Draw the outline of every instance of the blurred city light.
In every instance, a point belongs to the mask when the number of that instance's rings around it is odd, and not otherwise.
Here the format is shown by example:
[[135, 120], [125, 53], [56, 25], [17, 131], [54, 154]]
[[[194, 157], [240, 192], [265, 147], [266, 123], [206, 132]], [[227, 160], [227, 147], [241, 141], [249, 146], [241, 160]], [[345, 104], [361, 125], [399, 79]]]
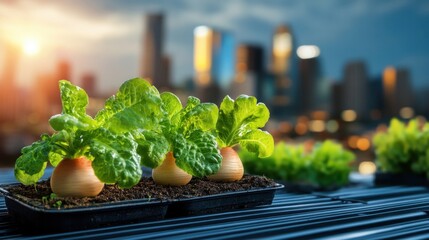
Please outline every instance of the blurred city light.
[[292, 131], [292, 126], [289, 122], [283, 121], [284, 122], [280, 122], [279, 126], [279, 130], [283, 133], [290, 133], [288, 132]]
[[405, 119], [409, 119], [413, 117], [414, 117], [414, 110], [410, 107], [405, 107], [401, 108], [399, 113], [401, 117]]
[[356, 136], [354, 135], [349, 137], [347, 142], [350, 148], [355, 149], [357, 148], [357, 143], [359, 140], [359, 136]]
[[314, 132], [321, 132], [325, 131], [325, 122], [322, 120], [312, 120], [314, 121], [310, 121], [310, 130]]
[[383, 74], [383, 83], [387, 92], [387, 94], [392, 94], [394, 88], [396, 84], [396, 72], [395, 68], [391, 67], [386, 67]]
[[364, 161], [359, 164], [358, 170], [360, 174], [367, 175], [373, 174], [375, 173], [377, 168], [374, 162], [368, 161]]
[[343, 120], [347, 122], [352, 122], [356, 120], [357, 119], [357, 115], [356, 111], [352, 110], [344, 110], [341, 115]]
[[303, 135], [307, 133], [308, 132], [308, 128], [306, 124], [302, 122], [298, 122], [295, 127], [295, 132], [299, 135]]
[[356, 147], [360, 150], [362, 151], [366, 151], [370, 148], [371, 144], [369, 140], [370, 139], [368, 139], [364, 137], [360, 138], [359, 138], [356, 143]]
[[326, 124], [326, 130], [331, 133], [334, 133], [338, 131], [339, 127], [339, 125], [337, 121], [335, 120], [329, 120]]
[[278, 57], [285, 57], [289, 55], [291, 51], [292, 45], [291, 40], [292, 42], [290, 33], [284, 32], [283, 33], [279, 33], [274, 36], [274, 45], [273, 52], [274, 50], [274, 55]]
[[299, 47], [298, 46], [297, 52], [296, 50], [298, 57], [300, 57], [302, 59], [306, 59], [315, 58], [319, 56], [320, 54], [320, 48], [314, 45], [303, 45]]

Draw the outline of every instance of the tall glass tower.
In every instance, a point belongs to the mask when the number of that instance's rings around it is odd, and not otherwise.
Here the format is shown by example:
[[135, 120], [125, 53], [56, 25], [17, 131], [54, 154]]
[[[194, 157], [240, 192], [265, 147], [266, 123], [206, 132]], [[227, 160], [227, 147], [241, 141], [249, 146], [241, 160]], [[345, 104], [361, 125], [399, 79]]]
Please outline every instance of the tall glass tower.
[[295, 53], [295, 43], [292, 32], [290, 27], [285, 25], [280, 25], [274, 32], [272, 41], [271, 62], [271, 80], [273, 80], [275, 92], [271, 102], [272, 105], [273, 115], [279, 117], [284, 117], [288, 115], [288, 113], [293, 112], [296, 108], [298, 87], [297, 80], [297, 71], [296, 63], [297, 59]]
[[148, 79], [153, 82], [156, 87], [163, 89], [167, 89], [170, 85], [168, 77], [164, 74], [166, 66], [165, 65], [165, 58], [163, 49], [164, 39], [164, 15], [161, 13], [152, 13], [145, 16], [145, 30], [143, 38], [143, 51], [142, 55], [141, 76]]
[[223, 91], [230, 85], [234, 75], [234, 40], [231, 34], [224, 32], [205, 26], [199, 26], [194, 29], [194, 65], [196, 89], [198, 97], [204, 100], [217, 102], [221, 96]]

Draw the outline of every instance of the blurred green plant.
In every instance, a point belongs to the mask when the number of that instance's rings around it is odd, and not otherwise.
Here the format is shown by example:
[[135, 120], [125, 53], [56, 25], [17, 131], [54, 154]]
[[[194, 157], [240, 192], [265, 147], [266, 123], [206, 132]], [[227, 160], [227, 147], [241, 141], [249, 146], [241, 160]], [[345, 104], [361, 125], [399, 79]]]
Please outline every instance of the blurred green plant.
[[377, 165], [381, 171], [393, 173], [411, 173], [423, 175], [425, 174], [429, 179], [429, 123], [420, 126], [417, 119], [413, 119], [407, 124], [396, 119], [392, 119], [387, 132], [378, 133], [374, 136], [373, 141], [375, 149]]
[[350, 164], [355, 158], [354, 154], [344, 149], [342, 145], [329, 140], [322, 143], [317, 143], [311, 152], [306, 153], [303, 145], [289, 145], [283, 142], [276, 144], [273, 154], [267, 158], [259, 158], [255, 155], [244, 150], [239, 151], [239, 155], [243, 162], [246, 171], [251, 174], [264, 175], [268, 177], [292, 183], [310, 185], [316, 187], [325, 188], [338, 187], [348, 184], [348, 176], [350, 172]]

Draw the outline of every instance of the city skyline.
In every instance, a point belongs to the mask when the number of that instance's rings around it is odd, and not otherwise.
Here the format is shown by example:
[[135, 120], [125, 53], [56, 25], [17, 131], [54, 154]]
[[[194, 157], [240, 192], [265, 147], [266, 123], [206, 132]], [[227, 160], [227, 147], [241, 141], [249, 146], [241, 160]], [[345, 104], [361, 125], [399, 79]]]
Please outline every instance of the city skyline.
[[[342, 70], [346, 62], [353, 60], [364, 60], [367, 64], [369, 77], [381, 76], [386, 66], [403, 67], [409, 68], [413, 87], [429, 86], [429, 76], [425, 67], [429, 59], [429, 48], [424, 41], [429, 38], [424, 26], [428, 21], [429, 5], [419, 1], [396, 1], [382, 2], [354, 1], [342, 4], [337, 1], [323, 1], [323, 3], [293, 2], [287, 4], [277, 1], [269, 1], [263, 6], [257, 2], [236, 1], [224, 5], [211, 1], [200, 2], [196, 1], [148, 1], [143, 4], [136, 1], [130, 1], [126, 4], [109, 1], [94, 1], [87, 4], [77, 1], [44, 1], [35, 3], [28, 1], [9, 1], [0, 3], [0, 15], [9, 19], [0, 23], [0, 32], [10, 32], [12, 36], [30, 36], [39, 30], [46, 39], [40, 39], [40, 54], [31, 58], [27, 56], [20, 60], [18, 79], [25, 86], [29, 80], [24, 76], [37, 70], [52, 67], [59, 57], [68, 59], [73, 66], [72, 78], [77, 79], [85, 72], [92, 71], [101, 83], [101, 89], [107, 91], [115, 88], [125, 80], [139, 75], [142, 37], [141, 25], [144, 13], [153, 12], [165, 12], [166, 52], [171, 58], [174, 83], [179, 83], [193, 75], [192, 53], [193, 49], [192, 32], [197, 25], [205, 24], [229, 31], [234, 35], [237, 45], [245, 42], [261, 45], [266, 49], [270, 48], [271, 36], [277, 26], [285, 22], [291, 26], [297, 41], [297, 45], [314, 44], [319, 46], [322, 54], [321, 61], [325, 77], [334, 80], [341, 80]], [[269, 63], [269, 51], [265, 51], [265, 62]], [[50, 17], [56, 17], [57, 25], [49, 22]], [[70, 26], [65, 29], [57, 30], [62, 23]], [[337, 14], [327, 15], [332, 6]], [[216, 16], [222, 11], [222, 19]], [[6, 41], [3, 34], [0, 43]], [[72, 22], [71, 19], [81, 19]], [[86, 29], [80, 29], [85, 24]], [[0, 64], [5, 60], [0, 58]], [[343, 19], [348, 21], [334, 21]]]

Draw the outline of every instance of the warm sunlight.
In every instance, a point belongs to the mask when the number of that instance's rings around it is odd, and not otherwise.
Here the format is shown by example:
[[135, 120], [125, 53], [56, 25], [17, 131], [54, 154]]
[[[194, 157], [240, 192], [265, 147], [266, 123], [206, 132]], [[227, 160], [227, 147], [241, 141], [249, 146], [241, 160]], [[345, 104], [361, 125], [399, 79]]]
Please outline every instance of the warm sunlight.
[[24, 41], [22, 46], [23, 50], [23, 51], [26, 55], [31, 56], [35, 55], [39, 52], [40, 48], [39, 42], [34, 39], [28, 39]]

